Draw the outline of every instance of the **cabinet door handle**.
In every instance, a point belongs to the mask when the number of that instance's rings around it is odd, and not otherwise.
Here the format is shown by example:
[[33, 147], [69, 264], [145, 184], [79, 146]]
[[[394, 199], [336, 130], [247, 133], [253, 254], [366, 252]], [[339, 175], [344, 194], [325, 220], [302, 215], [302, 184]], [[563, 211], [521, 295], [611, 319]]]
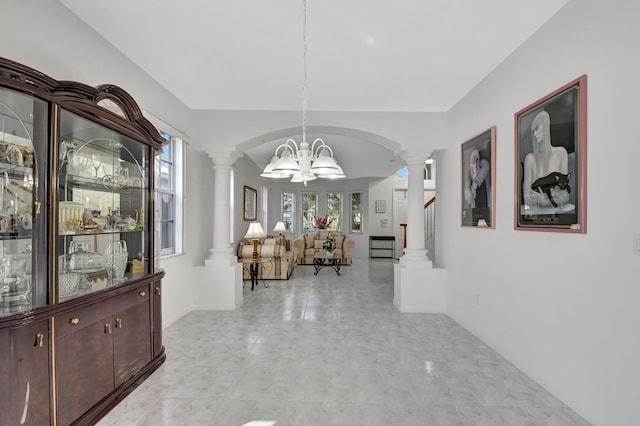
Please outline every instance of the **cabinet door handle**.
[[105, 333], [108, 334], [112, 334], [111, 324], [110, 323], [106, 323], [105, 326]]
[[75, 325], [79, 324], [80, 321], [79, 318], [71, 318], [73, 319], [69, 319], [69, 323], [73, 325]]
[[34, 346], [41, 347], [41, 348], [44, 347], [44, 334], [42, 333], [38, 333], [37, 332], [35, 341]]
[[116, 318], [115, 325], [116, 328], [122, 328], [122, 322], [121, 318]]
[[156, 295], [160, 295], [161, 294], [161, 290], [160, 287], [155, 287], [155, 293]]
[[144, 297], [146, 296], [146, 291], [141, 291], [137, 294], [139, 294], [139, 296]]

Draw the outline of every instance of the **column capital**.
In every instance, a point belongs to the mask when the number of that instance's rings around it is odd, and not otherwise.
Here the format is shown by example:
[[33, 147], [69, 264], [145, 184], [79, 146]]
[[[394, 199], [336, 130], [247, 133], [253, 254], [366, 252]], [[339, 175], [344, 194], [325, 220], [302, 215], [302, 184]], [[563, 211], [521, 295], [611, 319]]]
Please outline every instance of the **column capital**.
[[241, 156], [235, 151], [209, 150], [206, 151], [213, 163], [214, 168], [221, 167], [232, 167], [235, 162]]
[[422, 153], [418, 153], [412, 152], [402, 151], [400, 156], [404, 162], [408, 165], [424, 165], [429, 155]]

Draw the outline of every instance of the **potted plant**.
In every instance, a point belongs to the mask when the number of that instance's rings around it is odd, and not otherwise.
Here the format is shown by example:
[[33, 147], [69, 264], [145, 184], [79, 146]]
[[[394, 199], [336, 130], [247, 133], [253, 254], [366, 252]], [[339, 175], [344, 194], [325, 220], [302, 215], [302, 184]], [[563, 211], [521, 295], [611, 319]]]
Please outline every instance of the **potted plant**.
[[328, 227], [332, 222], [331, 219], [330, 221], [326, 215], [324, 218], [315, 217], [315, 224], [317, 229], [327, 229]]

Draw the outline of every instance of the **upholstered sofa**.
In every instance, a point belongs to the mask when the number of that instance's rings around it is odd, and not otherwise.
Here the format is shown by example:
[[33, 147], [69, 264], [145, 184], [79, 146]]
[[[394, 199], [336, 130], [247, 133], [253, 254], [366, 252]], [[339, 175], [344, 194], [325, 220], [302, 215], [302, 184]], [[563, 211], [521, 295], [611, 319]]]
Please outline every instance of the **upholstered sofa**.
[[[295, 258], [290, 246], [290, 241], [283, 238], [268, 235], [266, 238], [262, 238], [258, 240], [258, 252], [261, 258], [272, 258], [272, 261], [261, 264], [261, 270], [260, 279], [288, 279], [293, 271], [295, 264]], [[253, 239], [242, 239], [238, 244], [238, 248], [237, 253], [239, 261], [246, 259], [252, 259], [253, 255]], [[243, 267], [243, 279], [246, 280], [250, 279], [249, 267]]]
[[324, 230], [308, 233], [294, 241], [294, 248], [296, 252], [296, 260], [297, 264], [313, 265], [314, 254], [318, 251], [323, 250], [327, 240], [331, 239], [335, 245], [334, 252], [341, 256], [341, 263], [344, 265], [351, 265], [352, 261], [351, 250], [355, 245], [355, 241], [347, 236], [338, 232], [331, 232]]

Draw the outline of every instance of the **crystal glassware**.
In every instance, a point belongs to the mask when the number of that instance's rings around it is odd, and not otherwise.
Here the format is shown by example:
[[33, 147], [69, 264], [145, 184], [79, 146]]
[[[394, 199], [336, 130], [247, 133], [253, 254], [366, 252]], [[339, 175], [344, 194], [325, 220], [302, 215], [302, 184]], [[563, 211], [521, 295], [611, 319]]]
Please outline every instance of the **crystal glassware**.
[[107, 265], [112, 269], [115, 279], [120, 280], [124, 279], [124, 275], [128, 261], [128, 254], [126, 241], [122, 240], [117, 241], [108, 241], [104, 254]]

